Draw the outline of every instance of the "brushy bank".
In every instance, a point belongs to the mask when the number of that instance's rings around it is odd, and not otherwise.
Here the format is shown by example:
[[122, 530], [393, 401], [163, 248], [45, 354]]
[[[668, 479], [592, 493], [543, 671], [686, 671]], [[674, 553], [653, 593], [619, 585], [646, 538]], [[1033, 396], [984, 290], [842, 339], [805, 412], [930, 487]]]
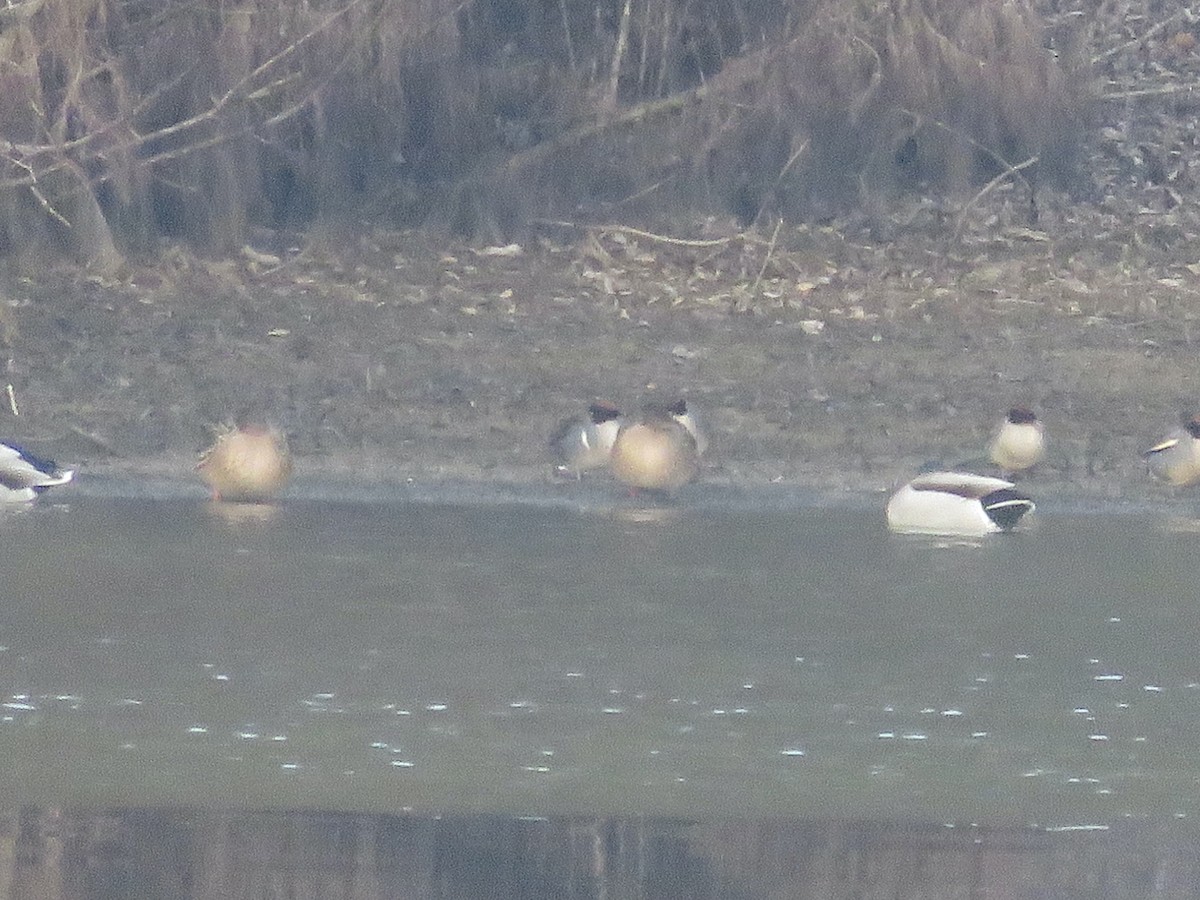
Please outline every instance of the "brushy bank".
[[301, 464], [362, 479], [425, 477], [526, 481], [547, 475], [545, 435], [596, 395], [631, 405], [650, 392], [682, 392], [709, 411], [716, 439], [706, 480], [883, 489], [935, 457], [952, 461], [982, 447], [994, 418], [1014, 401], [1036, 406], [1050, 426], [1054, 450], [1039, 478], [1094, 497], [1151, 494], [1137, 452], [1199, 403], [1200, 368], [1194, 364], [1200, 213], [1186, 201], [1200, 167], [1192, 93], [1200, 65], [1190, 8], [1181, 3], [1035, 8], [1009, 3], [614, 3], [610, 5], [466, 3], [196, 4], [27, 0], [0, 10], [1, 242], [2, 437], [29, 442], [69, 463], [163, 470], [185, 478], [212, 425], [243, 413], [273, 419], [290, 433]]
[[166, 236], [212, 252], [241, 247], [251, 226], [299, 227], [352, 210], [400, 227], [431, 223], [490, 240], [519, 236], [539, 221], [564, 217], [660, 223], [691, 213], [733, 214], [743, 223], [828, 217], [856, 207], [879, 214], [900, 190], [977, 186], [996, 176], [1020, 183], [1030, 204], [1038, 181], [1076, 186], [1094, 82], [1088, 41], [1099, 22], [1074, 11], [1041, 15], [1029, 3], [995, 0], [600, 0], [590, 3], [520, 0], [325, 0], [317, 2], [182, 0], [24, 0], [0, 11], [0, 163], [0, 253], [32, 270], [63, 253], [106, 274]]

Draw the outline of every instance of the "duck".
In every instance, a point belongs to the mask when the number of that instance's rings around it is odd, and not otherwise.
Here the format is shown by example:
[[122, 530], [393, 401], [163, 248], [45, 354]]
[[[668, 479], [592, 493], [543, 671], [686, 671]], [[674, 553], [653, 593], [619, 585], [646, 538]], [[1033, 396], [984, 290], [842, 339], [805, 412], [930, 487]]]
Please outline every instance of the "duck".
[[639, 417], [625, 421], [617, 433], [611, 452], [609, 466], [615, 477], [633, 489], [672, 493], [695, 477], [699, 469], [699, 453], [696, 439], [680, 417], [687, 414], [672, 411], [677, 404], [666, 407], [648, 406]]
[[579, 480], [583, 472], [602, 467], [609, 462], [612, 447], [623, 421], [619, 407], [607, 401], [598, 401], [591, 404], [585, 417], [573, 418], [563, 421], [550, 438], [550, 446], [558, 461], [557, 472], [573, 474]]
[[34, 500], [40, 492], [47, 488], [68, 483], [72, 480], [75, 471], [60, 469], [54, 462], [40, 458], [14, 445], [0, 443], [0, 501], [17, 502], [28, 502]]
[[202, 453], [196, 469], [210, 488], [214, 500], [256, 503], [266, 502], [273, 498], [285, 484], [291, 473], [291, 460], [285, 435], [272, 425], [247, 424], [227, 429], [218, 434], [214, 444]]
[[963, 472], [944, 471], [923, 474], [909, 482], [892, 495], [887, 504], [886, 513], [888, 526], [896, 532], [975, 536], [1012, 530], [1024, 516], [1036, 507], [1027, 495], [1018, 491], [1014, 483], [1004, 479]]
[[1043, 424], [1032, 410], [1025, 407], [1015, 407], [1010, 410], [997, 428], [989, 448], [989, 459], [1005, 473], [1012, 474], [1025, 471], [1038, 463], [1045, 455], [1046, 449]]
[[708, 441], [707, 432], [703, 425], [703, 420], [695, 406], [689, 405], [685, 398], [680, 398], [666, 408], [669, 414], [690, 433], [695, 443], [697, 455], [703, 457], [708, 447]]
[[1143, 453], [1151, 473], [1155, 477], [1176, 486], [1186, 486], [1200, 481], [1200, 415], [1196, 415], [1187, 421], [1182, 427], [1172, 430], [1158, 442]]

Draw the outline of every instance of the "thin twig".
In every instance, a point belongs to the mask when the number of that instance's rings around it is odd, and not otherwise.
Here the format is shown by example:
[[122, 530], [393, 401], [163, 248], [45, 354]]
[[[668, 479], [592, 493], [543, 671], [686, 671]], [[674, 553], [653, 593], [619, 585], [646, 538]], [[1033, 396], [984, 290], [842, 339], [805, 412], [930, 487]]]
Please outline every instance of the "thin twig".
[[608, 233], [625, 233], [668, 245], [691, 247], [706, 247], [719, 246], [730, 243], [735, 238], [705, 239], [693, 239], [675, 238], [646, 231], [629, 226], [607, 225], [603, 226], [584, 226]]
[[750, 289], [751, 296], [757, 294], [758, 288], [764, 276], [766, 270], [771, 260], [776, 244], [777, 238], [783, 222], [781, 217], [777, 221], [768, 245], [767, 253], [757, 276]]
[[645, 196], [657, 191], [676, 176], [672, 175], [667, 178], [653, 183], [630, 195], [609, 204], [609, 208], [618, 208], [629, 204], [635, 202]]
[[805, 152], [810, 144], [807, 138], [793, 153], [777, 175], [770, 189], [764, 193], [762, 201], [751, 223], [752, 226], [756, 224], [764, 211], [769, 199], [775, 194], [787, 173]]
[[627, 46], [632, 8], [632, 0], [625, 0], [620, 23], [617, 40], [613, 55], [609, 76], [609, 82], [606, 99], [608, 109], [615, 109], [617, 105], [620, 73], [625, 52]]
[[1110, 58], [1119, 54], [1130, 48], [1142, 43], [1158, 32], [1166, 28], [1175, 21], [1186, 15], [1191, 15], [1190, 7], [1186, 6], [1174, 14], [1153, 26], [1139, 36], [1096, 57], [1092, 61], [1093, 66], [1106, 61]]
[[919, 125], [922, 121], [926, 121], [933, 126], [966, 142], [995, 161], [999, 165], [1007, 171], [1015, 172], [1028, 190], [1032, 193], [1033, 187], [1024, 176], [1018, 173], [1032, 163], [1027, 161], [1018, 165], [1012, 164], [997, 151], [977, 141], [968, 134], [937, 119], [928, 119], [909, 109], [900, 109], [902, 113], [910, 116]]
[[46, 213], [65, 227], [70, 228], [70, 224], [53, 206], [40, 190], [36, 182], [36, 174], [29, 165], [18, 159], [10, 157], [12, 164], [27, 171], [30, 179], [29, 187], [31, 192]]
[[965, 205], [959, 216], [954, 235], [954, 241], [958, 241], [964, 228], [967, 215], [976, 203], [997, 186], [1012, 175], [1017, 174], [1023, 169], [1033, 165], [1039, 160], [1039, 156], [1034, 156], [1017, 165], [1010, 167], [993, 178]]
[[592, 235], [599, 233], [622, 233], [669, 245], [699, 248], [718, 247], [726, 245], [735, 240], [746, 240], [747, 236], [743, 234], [717, 239], [695, 239], [677, 238], [645, 231], [631, 226], [617, 225], [602, 225], [586, 224], [563, 220], [535, 219], [532, 224], [540, 226], [583, 230]]
[[567, 10], [566, 0], [560, 0], [559, 4], [563, 27], [564, 37], [567, 52], [569, 72], [575, 73], [576, 68], [576, 61], [571, 32], [570, 23]]
[[1160, 96], [1172, 96], [1180, 94], [1198, 95], [1197, 87], [1195, 84], [1169, 85], [1153, 88], [1131, 90], [1114, 93], [1106, 93], [1097, 98], [1101, 102], [1118, 101], [1124, 101], [1143, 97]]

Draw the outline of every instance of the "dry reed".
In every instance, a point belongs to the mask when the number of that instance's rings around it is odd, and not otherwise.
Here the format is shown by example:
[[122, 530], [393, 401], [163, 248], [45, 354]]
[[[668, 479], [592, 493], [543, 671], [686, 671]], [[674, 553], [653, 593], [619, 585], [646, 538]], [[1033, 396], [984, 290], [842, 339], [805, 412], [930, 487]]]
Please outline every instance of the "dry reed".
[[975, 186], [1035, 159], [1045, 175], [1070, 178], [1086, 115], [1087, 72], [1066, 72], [1042, 46], [1041, 24], [1030, 8], [1010, 0], [596, 0], [595, 4], [419, 0], [330, 0], [319, 2], [180, 0], [28, 0], [0, 11], [0, 251], [30, 269], [64, 256], [103, 271], [118, 271], [127, 252], [151, 249], [164, 235], [222, 252], [243, 244], [249, 226], [301, 227], [319, 216], [364, 212], [401, 225], [437, 221], [489, 236], [522, 228], [530, 217], [585, 204], [648, 220], [702, 207], [728, 209], [749, 223], [771, 214], [807, 218], [858, 203], [871, 204], [909, 183]]

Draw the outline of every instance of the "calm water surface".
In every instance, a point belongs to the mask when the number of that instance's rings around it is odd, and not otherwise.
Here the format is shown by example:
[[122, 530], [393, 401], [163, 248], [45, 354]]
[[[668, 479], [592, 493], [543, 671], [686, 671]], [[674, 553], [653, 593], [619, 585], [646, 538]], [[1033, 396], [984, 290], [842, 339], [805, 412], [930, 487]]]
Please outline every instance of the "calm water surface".
[[652, 815], [898, 819], [1080, 828], [1133, 819], [1173, 821], [1200, 813], [1200, 599], [1200, 535], [1150, 515], [1057, 515], [1040, 511], [1035, 529], [972, 544], [907, 538], [887, 534], [880, 509], [642, 509], [617, 503], [584, 510], [532, 505], [334, 504], [294, 501], [267, 515], [230, 515], [202, 502], [82, 497], [0, 517], [6, 560], [0, 591], [1, 798], [11, 803], [141, 805], [563, 815]]

